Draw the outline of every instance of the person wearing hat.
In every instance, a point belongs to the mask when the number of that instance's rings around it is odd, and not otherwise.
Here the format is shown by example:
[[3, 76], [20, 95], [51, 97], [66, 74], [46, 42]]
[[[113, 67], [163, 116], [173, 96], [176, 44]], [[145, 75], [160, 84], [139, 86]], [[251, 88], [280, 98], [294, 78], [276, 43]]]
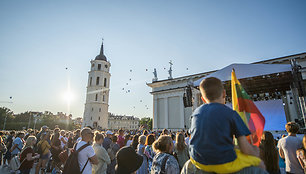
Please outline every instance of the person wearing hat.
[[143, 158], [140, 154], [139, 156], [132, 147], [128, 147], [126, 146], [122, 148], [116, 153], [117, 164], [115, 168], [115, 173], [118, 174], [132, 174], [136, 173], [137, 169], [139, 169], [143, 162]]
[[112, 132], [108, 130], [106, 133], [106, 137], [104, 139], [103, 143], [103, 147], [107, 150], [110, 146], [110, 145], [112, 142], [112, 135], [113, 133]]

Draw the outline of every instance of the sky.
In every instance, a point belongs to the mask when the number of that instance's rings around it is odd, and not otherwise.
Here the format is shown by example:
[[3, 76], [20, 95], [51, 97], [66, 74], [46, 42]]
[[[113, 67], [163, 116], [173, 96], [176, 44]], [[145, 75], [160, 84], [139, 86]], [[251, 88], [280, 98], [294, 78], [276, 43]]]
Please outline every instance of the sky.
[[[45, 111], [70, 113], [75, 117], [83, 117], [90, 63], [99, 53], [102, 41], [104, 38], [104, 52], [111, 65], [110, 93], [109, 112], [120, 115], [132, 115], [138, 117], [153, 117], [153, 98], [150, 93], [151, 89], [145, 84], [152, 82], [154, 68], [156, 68], [159, 81], [168, 78], [169, 60], [173, 61], [173, 78], [220, 69], [232, 63], [248, 63], [295, 54], [306, 52], [306, 0], [259, 0], [255, 1], [247, 0], [166, 0], [127, 0], [110, 1], [106, 0], [96, 0], [87, 1], [77, 0], [27, 1], [17, 0], [13, 1], [3, 0], [0, 3], [0, 106], [9, 108], [16, 113], [28, 111]], [[69, 87], [72, 98], [69, 103], [65, 99]], [[131, 91], [126, 93], [122, 88]]]

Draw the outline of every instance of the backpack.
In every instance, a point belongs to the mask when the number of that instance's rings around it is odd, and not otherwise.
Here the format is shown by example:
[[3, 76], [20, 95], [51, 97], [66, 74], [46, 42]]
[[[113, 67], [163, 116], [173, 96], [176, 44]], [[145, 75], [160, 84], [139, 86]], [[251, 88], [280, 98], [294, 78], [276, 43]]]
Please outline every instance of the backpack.
[[77, 150], [76, 149], [78, 143], [76, 143], [71, 151], [71, 153], [68, 158], [64, 166], [63, 174], [82, 174], [89, 160], [89, 158], [87, 161], [84, 166], [82, 170], [80, 172], [80, 168], [78, 160], [78, 156], [79, 152], [91, 144], [88, 143], [82, 146]]
[[111, 160], [114, 160], [116, 155], [113, 149], [113, 142], [107, 150], [107, 152]]
[[[163, 159], [160, 168], [161, 166], [161, 172], [160, 170], [159, 174], [166, 174], [166, 163], [170, 155], [166, 155]], [[153, 161], [152, 166], [155, 166], [160, 165], [156, 162], [154, 162]]]

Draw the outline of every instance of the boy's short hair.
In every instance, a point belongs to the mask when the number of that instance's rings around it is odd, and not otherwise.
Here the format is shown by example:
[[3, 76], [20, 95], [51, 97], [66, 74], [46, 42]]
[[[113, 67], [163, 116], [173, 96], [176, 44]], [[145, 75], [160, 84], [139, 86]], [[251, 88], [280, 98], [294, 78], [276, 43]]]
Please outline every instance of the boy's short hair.
[[298, 133], [299, 129], [299, 125], [297, 123], [293, 122], [288, 122], [285, 126], [287, 132], [290, 133], [294, 133], [294, 134]]
[[203, 97], [205, 96], [208, 100], [212, 101], [217, 99], [222, 95], [224, 88], [222, 82], [217, 78], [213, 77], [209, 77], [201, 81], [200, 86], [200, 90]]

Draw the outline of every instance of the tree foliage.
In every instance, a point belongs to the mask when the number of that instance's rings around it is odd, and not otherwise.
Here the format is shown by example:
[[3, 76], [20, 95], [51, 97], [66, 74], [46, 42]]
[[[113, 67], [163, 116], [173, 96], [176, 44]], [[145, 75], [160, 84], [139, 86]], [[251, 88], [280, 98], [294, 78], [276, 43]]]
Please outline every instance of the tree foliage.
[[78, 128], [78, 126], [73, 124], [71, 117], [72, 116], [67, 116], [63, 114], [57, 115], [54, 114], [48, 111], [42, 112], [35, 112], [27, 111], [22, 113], [16, 114], [15, 114], [9, 109], [4, 107], [0, 107], [0, 123], [3, 123], [0, 125], [0, 129], [3, 129], [5, 118], [7, 118], [6, 123], [5, 129], [8, 130], [21, 130], [25, 128], [34, 128], [39, 129], [44, 125], [48, 126], [49, 128], [54, 129], [55, 125], [58, 125], [61, 129], [72, 130]]
[[145, 118], [141, 118], [139, 123], [141, 127], [142, 125], [145, 129], [152, 130], [152, 127], [153, 119], [149, 117], [143, 117]]

